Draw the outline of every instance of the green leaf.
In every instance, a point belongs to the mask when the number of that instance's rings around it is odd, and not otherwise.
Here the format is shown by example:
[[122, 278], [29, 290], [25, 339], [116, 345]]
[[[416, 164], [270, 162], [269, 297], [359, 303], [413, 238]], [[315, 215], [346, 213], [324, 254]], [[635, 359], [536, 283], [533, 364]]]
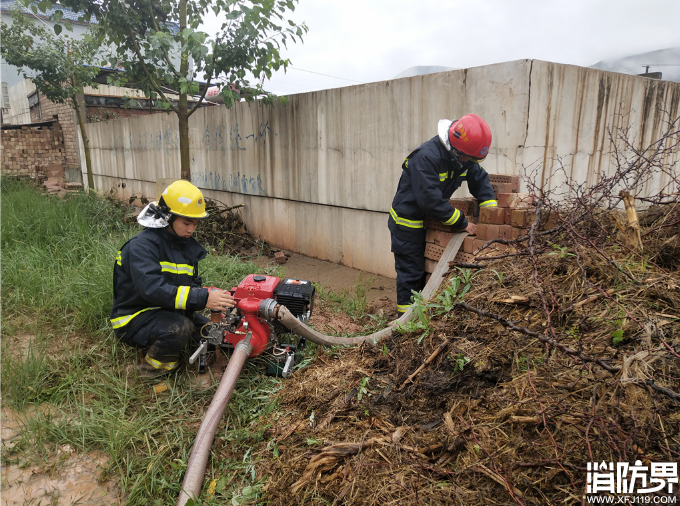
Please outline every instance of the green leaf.
[[55, 24], [54, 27], [54, 31], [56, 35], [59, 35], [62, 31], [62, 26], [59, 24]]
[[612, 340], [612, 344], [614, 345], [618, 345], [623, 339], [623, 329], [619, 329], [617, 330], [612, 332], [611, 334]]

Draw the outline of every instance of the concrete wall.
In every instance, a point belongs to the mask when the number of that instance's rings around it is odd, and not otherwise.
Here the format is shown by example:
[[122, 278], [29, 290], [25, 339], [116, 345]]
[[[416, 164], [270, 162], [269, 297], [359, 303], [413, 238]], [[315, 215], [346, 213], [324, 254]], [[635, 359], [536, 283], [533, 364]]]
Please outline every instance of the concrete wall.
[[[246, 203], [242, 214], [251, 231], [280, 247], [388, 276], [395, 276], [386, 221], [404, 158], [423, 141], [435, 136], [438, 119], [452, 119], [472, 111], [486, 119], [495, 135], [492, 148], [483, 165], [489, 173], [530, 175], [537, 184], [556, 188], [560, 182], [555, 169], [562, 163], [572, 177], [593, 183], [600, 171], [611, 171], [608, 129], [630, 124], [642, 144], [658, 137], [662, 128], [660, 109], [679, 116], [680, 84], [532, 60], [531, 59], [290, 96], [288, 106], [268, 108], [258, 103], [241, 103], [231, 109], [216, 106], [197, 111], [190, 119], [192, 182], [225, 204]], [[122, 197], [141, 194], [154, 196], [156, 179], [180, 176], [176, 116], [156, 115], [89, 125], [96, 184], [103, 189], [115, 188]], [[650, 191], [664, 182], [659, 180], [644, 190]], [[463, 188], [456, 195], [469, 195]]]

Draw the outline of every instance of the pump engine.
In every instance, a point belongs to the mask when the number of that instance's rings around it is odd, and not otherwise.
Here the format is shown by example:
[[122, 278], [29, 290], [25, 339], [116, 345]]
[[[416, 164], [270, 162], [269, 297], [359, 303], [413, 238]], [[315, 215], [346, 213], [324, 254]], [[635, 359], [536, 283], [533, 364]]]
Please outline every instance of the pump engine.
[[270, 365], [268, 372], [285, 377], [289, 375], [291, 367], [297, 362], [296, 351], [304, 346], [304, 338], [292, 335], [298, 339], [297, 344], [282, 342], [291, 339], [290, 331], [276, 321], [272, 322], [266, 318], [272, 306], [283, 305], [297, 318], [303, 323], [307, 323], [313, 310], [315, 288], [310, 281], [288, 278], [283, 279], [273, 276], [250, 274], [239, 285], [231, 290], [237, 305], [226, 313], [211, 311], [211, 322], [205, 325], [201, 331], [202, 340], [199, 347], [189, 360], [192, 364], [199, 357], [199, 370], [204, 371], [207, 351], [210, 345], [227, 350], [231, 349], [250, 332], [252, 352], [249, 356], [253, 358], [271, 349]]

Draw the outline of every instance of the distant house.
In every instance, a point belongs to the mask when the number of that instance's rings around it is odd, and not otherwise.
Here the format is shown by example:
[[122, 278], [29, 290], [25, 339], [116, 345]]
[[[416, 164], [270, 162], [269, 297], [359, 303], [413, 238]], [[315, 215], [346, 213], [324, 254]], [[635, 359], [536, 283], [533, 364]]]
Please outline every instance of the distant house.
[[[53, 103], [40, 94], [30, 79], [24, 78], [23, 73], [30, 77], [31, 73], [30, 69], [20, 69], [6, 63], [3, 59], [1, 71], [3, 97], [1, 118], [4, 128], [10, 125], [34, 125], [38, 130], [47, 128], [56, 129], [48, 144], [54, 149], [60, 151], [66, 173], [80, 174], [81, 165], [76, 114], [70, 105]], [[87, 122], [105, 121], [164, 112], [154, 101], [147, 97], [139, 90], [109, 86], [105, 84], [107, 75], [120, 71], [115, 69], [100, 67], [100, 73], [95, 79], [99, 84], [98, 88], [86, 87], [80, 100], [85, 106]], [[1, 19], [8, 25], [12, 24], [13, 10], [18, 7], [24, 13], [47, 25], [53, 26], [50, 16], [57, 10], [62, 10], [63, 18], [71, 21], [74, 30], [68, 34], [73, 38], [82, 37], [88, 30], [90, 23], [79, 21], [80, 14], [58, 4], [43, 13], [39, 9], [37, 14], [23, 6], [16, 0], [0, 0]], [[16, 164], [3, 154], [2, 170], [16, 173]], [[41, 159], [30, 160], [28, 175], [33, 175], [47, 157], [43, 155]], [[25, 156], [41, 158], [41, 154], [26, 151]], [[171, 94], [166, 94], [171, 100], [178, 97]], [[49, 158], [54, 159], [54, 153], [50, 153]], [[20, 139], [9, 135], [8, 139]], [[101, 62], [92, 62], [94, 66]], [[128, 100], [123, 97], [133, 98]]]

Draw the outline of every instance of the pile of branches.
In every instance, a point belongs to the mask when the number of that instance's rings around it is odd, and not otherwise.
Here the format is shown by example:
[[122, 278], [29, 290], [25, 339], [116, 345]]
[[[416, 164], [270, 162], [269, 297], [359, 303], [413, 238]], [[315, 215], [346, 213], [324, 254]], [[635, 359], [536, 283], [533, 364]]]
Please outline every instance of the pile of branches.
[[227, 206], [216, 199], [206, 199], [206, 211], [210, 214], [197, 229], [195, 237], [200, 244], [211, 247], [218, 254], [223, 255], [227, 254], [251, 257], [256, 257], [260, 256], [273, 257], [277, 249], [272, 248], [266, 241], [256, 238], [248, 232], [247, 227], [241, 216], [239, 210], [246, 204], [240, 204], [233, 206]]
[[[390, 341], [342, 352], [319, 350], [315, 361], [286, 384], [280, 395], [281, 409], [261, 423], [271, 426], [267, 445], [260, 448], [260, 475], [267, 478], [266, 500], [272, 505], [321, 500], [334, 504], [583, 504], [587, 491], [588, 463], [643, 464], [680, 461], [680, 228], [679, 119], [669, 122], [662, 138], [644, 150], [635, 147], [625, 131], [612, 141], [617, 169], [590, 187], [567, 180], [560, 195], [533, 187], [537, 197], [536, 218], [525, 238], [507, 242], [507, 252], [490, 254], [476, 271], [452, 268], [436, 301], [419, 308], [420, 322], [405, 333], [394, 333]], [[635, 197], [651, 179], [666, 181], [663, 190], [653, 197]], [[676, 500], [666, 488], [650, 495], [659, 503]], [[557, 226], [549, 231], [540, 228], [549, 212]]]

